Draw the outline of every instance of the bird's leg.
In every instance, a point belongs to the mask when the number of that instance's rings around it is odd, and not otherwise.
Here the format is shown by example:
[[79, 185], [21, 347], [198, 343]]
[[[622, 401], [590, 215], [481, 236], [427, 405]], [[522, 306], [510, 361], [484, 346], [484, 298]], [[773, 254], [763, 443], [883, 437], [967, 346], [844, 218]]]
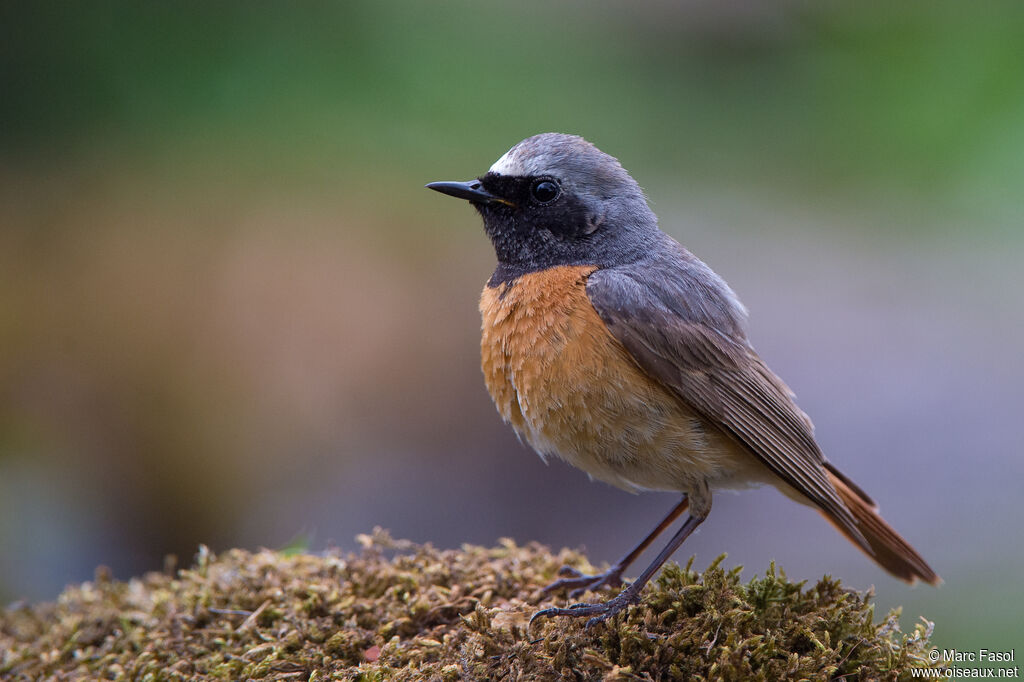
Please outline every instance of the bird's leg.
[[605, 572], [596, 574], [585, 574], [570, 566], [562, 566], [557, 573], [562, 577], [543, 588], [542, 597], [559, 590], [569, 589], [569, 599], [576, 599], [588, 590], [594, 591], [604, 586], [616, 588], [622, 585], [622, 573], [646, 548], [688, 508], [688, 498], [685, 494], [682, 499], [654, 529], [631, 551], [620, 559]]
[[566, 608], [550, 608], [539, 611], [532, 616], [530, 624], [539, 618], [554, 616], [590, 617], [586, 624], [588, 628], [613, 616], [630, 605], [640, 601], [640, 592], [668, 558], [680, 547], [683, 542], [703, 521], [707, 512], [701, 516], [690, 515], [668, 544], [643, 573], [615, 597], [605, 602], [596, 604], [578, 603]]

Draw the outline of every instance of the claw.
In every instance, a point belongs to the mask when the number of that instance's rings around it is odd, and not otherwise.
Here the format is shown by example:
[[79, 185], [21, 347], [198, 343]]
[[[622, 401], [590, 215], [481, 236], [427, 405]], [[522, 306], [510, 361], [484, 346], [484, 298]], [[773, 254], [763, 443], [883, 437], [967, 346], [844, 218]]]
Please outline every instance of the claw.
[[544, 618], [557, 615], [564, 615], [557, 612], [564, 611], [564, 609], [560, 609], [556, 607], [540, 610], [533, 614], [528, 623], [528, 630], [538, 618]]
[[531, 618], [528, 625], [529, 628], [537, 619], [555, 616], [584, 617], [591, 616], [585, 624], [586, 630], [614, 616], [629, 606], [640, 601], [639, 591], [634, 591], [631, 587], [627, 587], [615, 597], [605, 602], [596, 604], [582, 603], [575, 603], [565, 608], [553, 607], [536, 612]]

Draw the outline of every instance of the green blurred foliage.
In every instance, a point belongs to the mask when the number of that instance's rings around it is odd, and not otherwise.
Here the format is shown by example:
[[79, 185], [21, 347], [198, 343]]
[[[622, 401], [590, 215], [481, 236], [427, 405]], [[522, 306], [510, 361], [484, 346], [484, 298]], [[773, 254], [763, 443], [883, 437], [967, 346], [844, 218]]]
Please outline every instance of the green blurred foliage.
[[361, 184], [361, 192], [401, 173], [430, 177], [441, 159], [453, 169], [481, 167], [478, 149], [497, 149], [539, 130], [577, 131], [602, 141], [603, 146], [696, 181], [781, 179], [825, 189], [868, 183], [974, 210], [1011, 203], [1024, 175], [1024, 8], [1017, 2], [997, 2], [974, 8], [951, 2], [780, 4], [765, 7], [612, 3], [523, 4], [482, 10], [476, 3], [360, 2], [272, 3], [5, 3], [0, 16], [4, 31], [0, 148], [8, 153], [64, 157], [70, 151], [160, 155], [180, 165], [194, 166], [197, 154], [218, 173], [218, 161], [228, 154], [230, 170], [273, 187], [334, 183], [340, 177]]

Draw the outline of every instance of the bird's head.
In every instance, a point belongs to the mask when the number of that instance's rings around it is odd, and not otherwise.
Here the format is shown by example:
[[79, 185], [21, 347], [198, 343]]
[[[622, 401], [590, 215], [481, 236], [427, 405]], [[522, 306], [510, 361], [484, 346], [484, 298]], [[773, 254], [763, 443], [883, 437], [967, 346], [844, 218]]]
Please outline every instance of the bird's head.
[[427, 188], [470, 201], [483, 217], [485, 229], [495, 248], [499, 264], [496, 276], [506, 281], [525, 273], [560, 265], [615, 265], [638, 260], [657, 237], [657, 224], [640, 187], [615, 158], [601, 151], [581, 137], [556, 133], [546, 133], [527, 138], [514, 146], [493, 164], [487, 173], [469, 182], [437, 182], [428, 184]]

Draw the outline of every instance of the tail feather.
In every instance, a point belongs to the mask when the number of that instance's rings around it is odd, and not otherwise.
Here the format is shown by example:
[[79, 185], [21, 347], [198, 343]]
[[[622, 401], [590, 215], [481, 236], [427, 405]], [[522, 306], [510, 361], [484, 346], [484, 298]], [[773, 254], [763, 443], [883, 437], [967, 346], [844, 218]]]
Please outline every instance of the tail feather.
[[833, 518], [822, 510], [822, 514], [832, 525], [882, 567], [894, 576], [912, 584], [918, 579], [933, 585], [939, 584], [941, 579], [926, 562], [877, 512], [878, 506], [862, 490], [830, 464], [826, 463], [828, 477], [842, 501], [851, 512], [857, 524], [857, 529], [866, 541], [866, 545], [837, 519]]

